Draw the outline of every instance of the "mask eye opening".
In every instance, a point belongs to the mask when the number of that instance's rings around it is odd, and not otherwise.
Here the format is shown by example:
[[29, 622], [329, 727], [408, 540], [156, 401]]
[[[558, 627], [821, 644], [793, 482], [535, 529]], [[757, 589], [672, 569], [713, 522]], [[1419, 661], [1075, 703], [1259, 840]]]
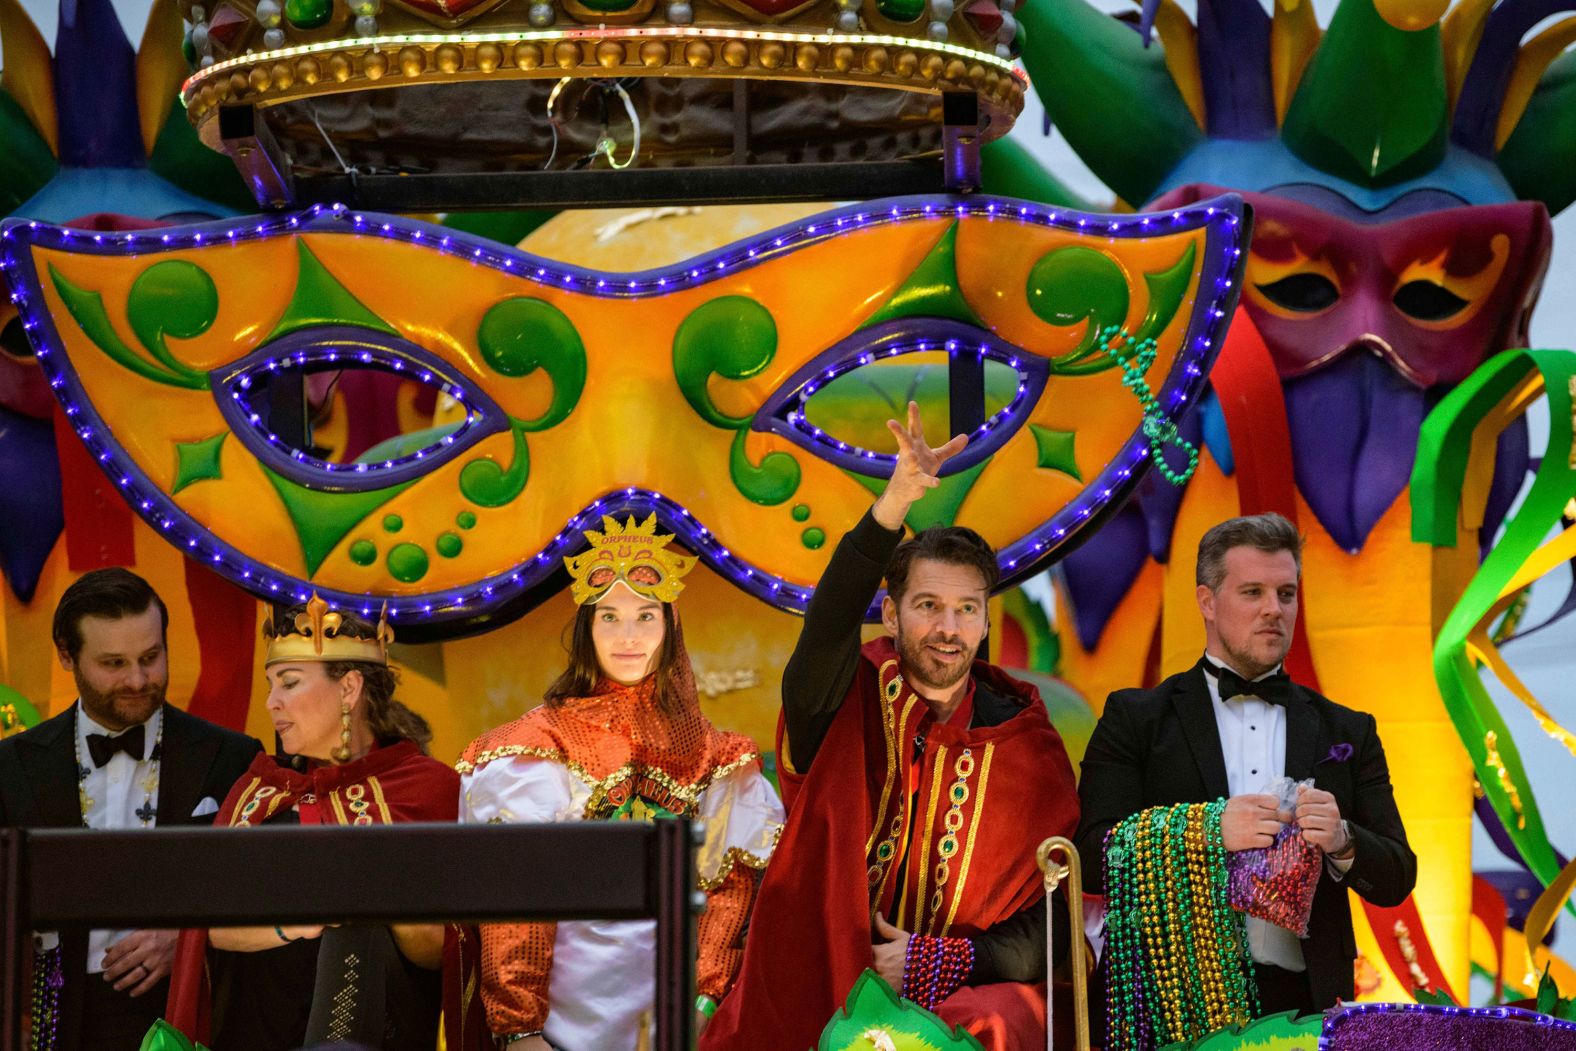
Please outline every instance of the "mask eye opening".
[[[969, 435], [969, 445], [941, 469], [944, 475], [964, 471], [988, 458], [1020, 429], [1042, 393], [1050, 369], [1045, 359], [1025, 351], [971, 325], [951, 321], [903, 319], [862, 330], [820, 355], [780, 387], [757, 416], [753, 428], [778, 433], [835, 465], [868, 477], [888, 477], [896, 463], [895, 444], [884, 423], [889, 418], [903, 418], [907, 401], [918, 401], [928, 433], [960, 429]], [[871, 391], [859, 390], [858, 402], [878, 406], [875, 414], [855, 420], [835, 408], [840, 393], [859, 383], [870, 386], [881, 397], [869, 398]]]
[[[421, 477], [487, 435], [504, 429], [507, 418], [482, 391], [434, 355], [400, 338], [350, 326], [319, 326], [272, 341], [210, 379], [216, 399], [231, 428], [266, 466], [310, 488], [350, 490], [381, 488], [405, 479]], [[418, 403], [430, 391], [433, 425], [411, 427], [403, 417], [367, 419], [358, 432], [351, 399], [335, 399], [347, 376], [392, 377], [397, 388], [415, 384]], [[323, 439], [323, 428], [332, 424], [340, 431], [341, 448], [329, 449]], [[393, 426], [393, 435], [366, 437], [370, 425]], [[330, 420], [329, 413], [341, 404], [350, 415], [341, 421]]]
[[1395, 292], [1392, 302], [1402, 313], [1415, 320], [1434, 322], [1447, 320], [1459, 313], [1469, 305], [1469, 301], [1457, 295], [1447, 288], [1433, 281], [1418, 279], [1406, 283]]
[[1275, 305], [1299, 313], [1319, 313], [1333, 306], [1340, 299], [1340, 291], [1328, 277], [1317, 273], [1303, 272], [1289, 275], [1273, 282], [1255, 285], [1258, 292]]

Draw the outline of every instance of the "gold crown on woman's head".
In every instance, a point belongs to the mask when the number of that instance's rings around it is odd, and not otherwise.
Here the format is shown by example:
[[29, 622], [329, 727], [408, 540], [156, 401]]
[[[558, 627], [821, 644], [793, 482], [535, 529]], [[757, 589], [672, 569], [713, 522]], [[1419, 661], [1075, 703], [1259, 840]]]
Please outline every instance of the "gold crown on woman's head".
[[264, 622], [263, 633], [268, 642], [266, 665], [284, 662], [313, 662], [352, 661], [388, 665], [387, 646], [394, 641], [394, 632], [388, 623], [386, 602], [381, 611], [373, 638], [364, 639], [341, 631], [345, 624], [345, 615], [329, 609], [328, 604], [314, 592], [303, 611], [291, 619], [280, 618], [278, 624], [272, 616]]
[[566, 567], [573, 578], [572, 595], [576, 603], [583, 605], [600, 601], [615, 584], [622, 582], [639, 596], [667, 603], [672, 603], [683, 589], [682, 579], [699, 560], [666, 549], [674, 538], [672, 534], [656, 535], [657, 518], [654, 511], [638, 526], [632, 514], [622, 526], [611, 516], [603, 516], [603, 531], [587, 530], [583, 533], [592, 546], [587, 550], [565, 558]]

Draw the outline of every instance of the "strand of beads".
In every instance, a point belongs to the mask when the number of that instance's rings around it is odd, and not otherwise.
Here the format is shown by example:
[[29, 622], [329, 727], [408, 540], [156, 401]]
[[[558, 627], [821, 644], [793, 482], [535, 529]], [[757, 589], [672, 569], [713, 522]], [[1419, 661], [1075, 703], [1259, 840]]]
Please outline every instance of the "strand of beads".
[[1163, 1043], [1170, 1043], [1179, 1038], [1169, 1035], [1187, 1031], [1183, 1016], [1185, 998], [1181, 982], [1181, 961], [1168, 943], [1181, 930], [1181, 918], [1176, 911], [1171, 889], [1171, 878], [1166, 851], [1169, 840], [1170, 809], [1155, 808], [1149, 811], [1145, 825], [1147, 840], [1141, 842], [1141, 855], [1144, 860], [1141, 897], [1144, 915], [1142, 930], [1146, 941], [1146, 957], [1161, 1012]]
[[1136, 823], [1130, 820], [1116, 825], [1107, 834], [1104, 845], [1106, 904], [1106, 952], [1110, 970], [1109, 983], [1112, 990], [1122, 986], [1128, 995], [1107, 997], [1108, 1041], [1113, 1048], [1136, 1047], [1144, 1005], [1143, 984], [1133, 981], [1132, 971], [1141, 958], [1139, 927], [1141, 916], [1136, 904]]
[[1211, 882], [1212, 924], [1219, 949], [1218, 972], [1223, 990], [1220, 1026], [1245, 1021], [1257, 1015], [1259, 1007], [1257, 986], [1243, 916], [1230, 906], [1227, 858], [1221, 825], [1226, 802], [1223, 798], [1208, 804], [1204, 822], [1205, 862]]
[[35, 955], [31, 1007], [31, 1026], [30, 1051], [55, 1051], [59, 1043], [59, 1001], [64, 982], [62, 963], [62, 949], [57, 945]]
[[[1178, 958], [1181, 969], [1180, 998], [1183, 1016], [1182, 1023], [1184, 1031], [1209, 1031], [1212, 1027], [1208, 1025], [1208, 1006], [1203, 995], [1204, 971], [1201, 948], [1197, 937], [1190, 937], [1186, 939], [1187, 959]], [[1172, 905], [1180, 923], [1191, 923], [1194, 915], [1193, 898], [1188, 877], [1186, 851], [1189, 832], [1199, 824], [1192, 820], [1192, 808], [1177, 807], [1171, 811], [1168, 827], [1168, 843], [1183, 854], [1183, 870], [1167, 883], [1168, 905]]]
[[1225, 878], [1225, 854], [1219, 828], [1225, 801], [1151, 808], [1120, 822], [1106, 838], [1107, 948], [1110, 975], [1107, 1000], [1108, 1046], [1113, 1051], [1145, 1051], [1172, 1043], [1195, 1040], [1219, 1028], [1248, 1021], [1256, 1009], [1256, 995], [1241, 914], [1230, 907]]
[[964, 983], [973, 967], [974, 949], [970, 939], [913, 935], [906, 946], [901, 995], [929, 1010], [934, 1010]]
[[[1150, 445], [1151, 457], [1156, 469], [1174, 486], [1184, 485], [1195, 472], [1199, 459], [1199, 449], [1182, 437], [1174, 421], [1166, 417], [1145, 378], [1158, 356], [1158, 344], [1153, 338], [1137, 339], [1119, 325], [1101, 328], [1096, 347], [1119, 365], [1122, 371], [1122, 383], [1139, 401], [1143, 409], [1142, 431]], [[1180, 471], [1171, 468], [1164, 455], [1166, 445], [1172, 445], [1185, 454], [1188, 465]]]

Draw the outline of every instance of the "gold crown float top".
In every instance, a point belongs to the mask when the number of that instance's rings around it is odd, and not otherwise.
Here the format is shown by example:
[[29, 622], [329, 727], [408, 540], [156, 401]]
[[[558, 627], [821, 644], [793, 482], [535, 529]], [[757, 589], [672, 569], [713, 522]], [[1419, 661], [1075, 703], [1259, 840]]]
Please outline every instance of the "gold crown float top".
[[639, 526], [631, 515], [622, 527], [614, 518], [603, 516], [603, 532], [588, 529], [584, 534], [591, 546], [587, 550], [565, 558], [565, 565], [572, 578], [572, 597], [578, 605], [598, 602], [619, 582], [642, 597], [668, 603], [673, 602], [683, 589], [682, 578], [694, 568], [697, 559], [667, 549], [674, 535], [656, 533], [657, 516], [653, 513]]
[[260, 115], [297, 172], [468, 173], [573, 167], [603, 153], [618, 167], [638, 158], [641, 166], [670, 167], [736, 163], [764, 163], [901, 159], [942, 150], [942, 96], [955, 91], [978, 98], [981, 142], [1006, 134], [1022, 106], [1025, 81], [1011, 66], [1018, 29], [1010, 0], [180, 0], [194, 72], [182, 88], [189, 118], [209, 147], [223, 149], [220, 113], [233, 107]]
[[279, 626], [271, 616], [264, 621], [263, 634], [267, 644], [266, 665], [287, 662], [317, 662], [350, 661], [388, 665], [387, 646], [394, 641], [394, 634], [388, 623], [386, 603], [380, 616], [373, 639], [365, 639], [342, 633], [344, 618], [340, 612], [331, 611], [326, 602], [314, 592], [304, 611]]

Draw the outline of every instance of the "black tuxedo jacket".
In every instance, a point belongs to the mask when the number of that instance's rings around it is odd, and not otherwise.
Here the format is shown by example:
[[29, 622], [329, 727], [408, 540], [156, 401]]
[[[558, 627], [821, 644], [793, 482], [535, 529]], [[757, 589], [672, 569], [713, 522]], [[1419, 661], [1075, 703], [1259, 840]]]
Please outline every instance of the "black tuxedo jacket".
[[[1356, 953], [1347, 889], [1380, 906], [1398, 906], [1410, 893], [1416, 881], [1416, 859], [1406, 840], [1373, 716], [1337, 704], [1304, 687], [1294, 685], [1286, 713], [1285, 775], [1297, 781], [1313, 777], [1317, 788], [1333, 793], [1343, 817], [1349, 822], [1357, 849], [1352, 866], [1339, 884], [1326, 871], [1316, 891], [1308, 935], [1302, 943], [1314, 1003], [1321, 1009], [1353, 996], [1353, 963]], [[1120, 821], [1151, 806], [1206, 802], [1230, 795], [1223, 751], [1202, 662], [1190, 670], [1168, 678], [1152, 690], [1128, 689], [1111, 694], [1084, 756], [1080, 786], [1082, 816], [1077, 842], [1088, 887], [1104, 888], [1103, 842], [1108, 831]], [[1352, 745], [1349, 760], [1329, 759], [1334, 745]]]
[[[81, 828], [78, 778], [74, 745], [76, 704], [25, 732], [0, 741], [0, 825], [33, 828]], [[212, 815], [194, 818], [193, 811], [206, 796], [220, 804], [262, 747], [256, 739], [219, 727], [167, 704], [164, 708], [156, 827], [211, 824]], [[82, 1003], [82, 983], [86, 979], [87, 931], [62, 932], [62, 966], [66, 981], [60, 997], [60, 1032], [63, 1051], [77, 1050]]]

